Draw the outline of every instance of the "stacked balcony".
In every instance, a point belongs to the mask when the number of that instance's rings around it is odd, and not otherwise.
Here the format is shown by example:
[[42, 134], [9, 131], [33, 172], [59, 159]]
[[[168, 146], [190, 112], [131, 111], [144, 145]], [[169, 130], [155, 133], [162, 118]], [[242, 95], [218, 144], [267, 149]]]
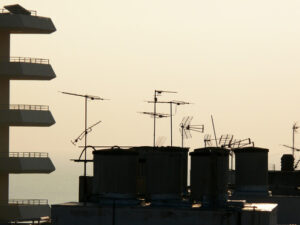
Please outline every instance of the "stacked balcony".
[[36, 11], [26, 10], [27, 11], [22, 11], [20, 10], [13, 13], [10, 11], [6, 9], [1, 9], [0, 12], [0, 30], [7, 31], [10, 33], [23, 34], [49, 34], [56, 31], [56, 29], [50, 18], [42, 17], [37, 15]]
[[31, 173], [37, 174], [35, 173], [44, 174], [48, 174], [54, 171], [55, 169], [54, 165], [49, 157], [48, 153], [42, 152], [10, 152], [8, 156], [3, 154], [1, 155], [0, 153], [0, 171], [5, 172], [12, 174], [33, 174]]
[[50, 18], [38, 16], [36, 12], [28, 10], [19, 5], [12, 5], [10, 6], [5, 6], [5, 9], [0, 9], [0, 213], [0, 224], [5, 223], [5, 224], [20, 221], [36, 221], [40, 222], [41, 218], [50, 217], [50, 208], [46, 200], [28, 199], [30, 200], [17, 200], [9, 199], [9, 174], [48, 174], [54, 171], [55, 168], [47, 153], [33, 152], [10, 152], [9, 145], [9, 127], [13, 126], [16, 127], [22, 126], [35, 127], [48, 127], [54, 125], [55, 121], [50, 111], [48, 106], [40, 105], [14, 104], [10, 104], [10, 80], [53, 80], [56, 76], [48, 59], [21, 57], [10, 57], [10, 38], [11, 34], [49, 34], [56, 31], [56, 29]]
[[56, 76], [50, 64], [48, 59], [35, 58], [23, 57], [10, 57], [9, 61], [7, 62], [0, 62], [0, 78], [7, 78], [11, 80], [50, 80], [56, 77]]
[[52, 125], [56, 123], [50, 111], [48, 106], [40, 105], [22, 105], [14, 104], [12, 105], [0, 105], [0, 125], [17, 126], [26, 126], [43, 127], [47, 127]]
[[48, 204], [48, 201], [43, 199], [12, 199], [7, 202], [8, 201], [0, 201], [0, 224], [2, 222], [6, 224], [8, 222], [13, 223], [14, 221], [17, 225], [18, 223], [16, 222], [27, 221], [29, 220], [34, 221], [41, 221], [43, 217], [49, 217], [50, 213], [50, 208]]

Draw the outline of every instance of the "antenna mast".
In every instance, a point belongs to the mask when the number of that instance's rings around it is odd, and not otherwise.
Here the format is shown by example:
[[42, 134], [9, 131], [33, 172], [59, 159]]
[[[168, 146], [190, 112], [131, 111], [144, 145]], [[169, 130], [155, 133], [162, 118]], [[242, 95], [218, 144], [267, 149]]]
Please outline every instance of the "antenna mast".
[[87, 104], [88, 100], [107, 100], [109, 99], [105, 99], [98, 96], [89, 95], [85, 95], [73, 93], [67, 92], [61, 92], [62, 94], [71, 95], [79, 97], [81, 97], [85, 98], [84, 121], [85, 119], [84, 133], [84, 137], [85, 141], [84, 148], [85, 155], [84, 162], [84, 177], [86, 177], [86, 172], [87, 154], [87, 150], [86, 152], [87, 144], [87, 133], [88, 135], [87, 128], [87, 123], [88, 119], [87, 110]]
[[192, 103], [181, 101], [173, 100], [171, 101], [156, 101], [156, 103], [153, 101], [148, 101], [148, 103], [153, 103], [157, 104], [155, 103], [166, 104], [170, 104], [170, 134], [171, 148], [173, 145], [173, 125], [172, 120], [173, 114], [172, 110], [173, 112], [173, 104], [177, 106], [182, 105], [190, 104]]
[[292, 129], [292, 144], [293, 150], [292, 153], [294, 158], [295, 146], [295, 133], [298, 131], [296, 130], [300, 127], [296, 124], [298, 123], [294, 123]]
[[[173, 91], [156, 90], [155, 90], [154, 93], [154, 110], [153, 115], [156, 115], [156, 109], [157, 97], [159, 96], [163, 93], [178, 93]], [[154, 118], [154, 126], [153, 141], [153, 147], [155, 147], [156, 131], [156, 116], [152, 117]]]
[[216, 134], [214, 122], [212, 114], [211, 116], [212, 124], [215, 138], [216, 146], [217, 148], [218, 146], [217, 138]]

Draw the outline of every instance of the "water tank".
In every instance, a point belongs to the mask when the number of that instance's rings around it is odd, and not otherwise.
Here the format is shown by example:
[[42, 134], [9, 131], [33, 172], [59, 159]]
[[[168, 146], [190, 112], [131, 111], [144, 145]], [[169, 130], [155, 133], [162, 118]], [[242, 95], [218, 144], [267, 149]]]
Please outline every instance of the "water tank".
[[140, 183], [144, 185], [139, 185], [139, 193], [143, 193], [148, 200], [160, 200], [177, 199], [181, 199], [182, 193], [186, 191], [187, 185], [187, 158], [188, 148], [172, 147], [154, 147], [136, 147], [131, 149], [139, 153], [139, 161]]
[[236, 180], [236, 186], [235, 195], [267, 195], [268, 193], [268, 149], [261, 148], [255, 147], [247, 147], [234, 150], [235, 156]]
[[216, 207], [225, 206], [227, 199], [227, 190], [229, 163], [229, 151], [223, 148], [213, 147], [208, 147], [206, 148], [195, 149], [194, 152], [190, 153], [191, 157], [191, 172], [190, 176], [191, 184], [191, 199], [195, 201], [201, 201], [203, 207]]
[[292, 154], [284, 154], [281, 158], [281, 171], [294, 171], [294, 158]]
[[112, 148], [112, 149], [93, 151], [94, 159], [94, 166], [93, 193], [105, 197], [110, 197], [114, 198], [114, 196], [130, 198], [135, 198], [137, 191], [137, 179], [138, 153], [134, 151], [128, 150], [118, 149]]

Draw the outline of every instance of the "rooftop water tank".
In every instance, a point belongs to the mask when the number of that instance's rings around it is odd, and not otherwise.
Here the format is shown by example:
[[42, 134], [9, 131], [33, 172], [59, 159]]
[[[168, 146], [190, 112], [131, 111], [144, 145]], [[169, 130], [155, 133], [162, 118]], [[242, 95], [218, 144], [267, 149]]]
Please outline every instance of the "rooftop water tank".
[[118, 148], [112, 148], [112, 149], [93, 151], [94, 159], [94, 166], [93, 193], [102, 197], [115, 198], [135, 198], [137, 191], [137, 175], [138, 157], [138, 153], [134, 151], [129, 150], [125, 150]]
[[190, 176], [191, 184], [191, 199], [195, 201], [201, 201], [203, 207], [220, 207], [225, 205], [227, 200], [227, 190], [229, 162], [229, 151], [223, 148], [213, 147], [208, 147], [206, 148], [195, 149], [194, 152], [190, 153], [191, 157], [191, 172]]
[[261, 148], [255, 147], [247, 147], [234, 150], [235, 156], [236, 180], [236, 186], [235, 195], [267, 195], [268, 193], [268, 149]]
[[144, 191], [146, 198], [153, 200], [168, 200], [181, 199], [182, 193], [186, 190], [187, 184], [187, 158], [188, 148], [172, 147], [135, 147], [131, 149], [139, 152], [139, 171], [141, 172], [140, 176], [144, 185], [143, 190], [140, 190], [140, 193]]
[[281, 161], [281, 171], [294, 171], [294, 158], [292, 154], [284, 154], [283, 156], [282, 154]]

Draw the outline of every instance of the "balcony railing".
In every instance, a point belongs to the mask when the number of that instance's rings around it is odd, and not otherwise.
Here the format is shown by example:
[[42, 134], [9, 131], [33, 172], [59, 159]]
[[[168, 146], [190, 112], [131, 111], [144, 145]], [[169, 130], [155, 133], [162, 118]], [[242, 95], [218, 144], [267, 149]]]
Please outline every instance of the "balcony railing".
[[[10, 14], [11, 12], [6, 9], [0, 9], [0, 13], [3, 14], [8, 14], [6, 13]], [[29, 11], [31, 16], [37, 16], [37, 11], [33, 10], [26, 10]], [[20, 14], [22, 14], [21, 12]]]
[[24, 57], [10, 57], [10, 62], [28, 63], [37, 64], [49, 64], [49, 59], [38, 58]]
[[49, 106], [43, 105], [34, 105], [18, 104], [9, 104], [11, 105], [0, 104], [0, 110], [23, 110], [40, 111], [49, 111]]
[[11, 199], [7, 201], [0, 201], [0, 205], [48, 205], [48, 200], [46, 199]]
[[10, 152], [9, 154], [5, 153], [0, 153], [0, 158], [7, 158], [7, 156], [11, 158], [48, 158], [49, 156], [49, 154], [45, 152]]

